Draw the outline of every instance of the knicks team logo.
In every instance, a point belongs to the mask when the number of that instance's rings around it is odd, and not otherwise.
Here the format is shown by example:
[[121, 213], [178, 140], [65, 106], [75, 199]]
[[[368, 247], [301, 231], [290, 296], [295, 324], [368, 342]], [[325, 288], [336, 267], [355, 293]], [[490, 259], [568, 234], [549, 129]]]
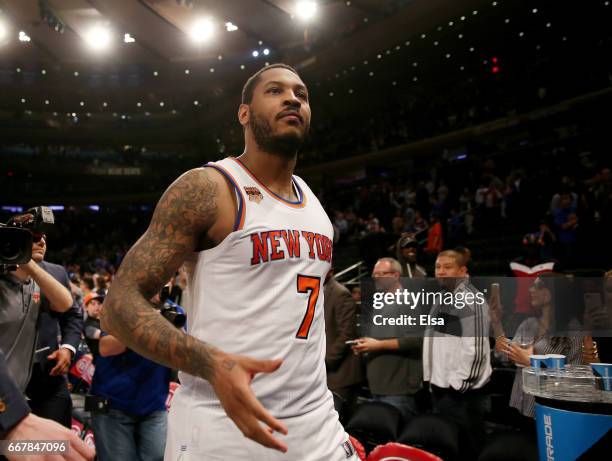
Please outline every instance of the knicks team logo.
[[35, 288], [35, 290], [32, 294], [32, 298], [35, 304], [36, 303], [40, 303], [41, 299], [40, 289], [37, 285]]
[[263, 196], [259, 189], [257, 187], [245, 186], [244, 187], [245, 191], [249, 199], [249, 201], [253, 201], [258, 204], [259, 203], [263, 200]]

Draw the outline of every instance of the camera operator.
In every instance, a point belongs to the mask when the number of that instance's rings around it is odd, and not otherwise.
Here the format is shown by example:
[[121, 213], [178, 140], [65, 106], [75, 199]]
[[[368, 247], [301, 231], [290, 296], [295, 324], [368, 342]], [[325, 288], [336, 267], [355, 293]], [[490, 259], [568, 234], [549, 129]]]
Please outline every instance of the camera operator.
[[28, 263], [18, 266], [16, 270], [0, 274], [0, 333], [0, 349], [5, 355], [8, 367], [19, 389], [23, 392], [29, 382], [37, 335], [37, 323], [41, 307], [45, 306], [54, 311], [63, 312], [69, 309], [73, 302], [70, 291], [63, 286], [35, 262], [32, 258]]
[[[26, 393], [30, 399], [30, 406], [34, 414], [42, 417], [51, 419], [69, 428], [71, 427], [72, 407], [72, 402], [68, 388], [66, 375], [79, 344], [83, 327], [83, 316], [79, 305], [74, 301], [69, 309], [63, 313], [49, 312], [47, 299], [43, 298], [41, 304], [41, 310], [38, 323], [38, 336], [36, 350], [41, 352], [35, 354], [31, 378], [27, 388]], [[70, 291], [70, 283], [68, 275], [63, 266], [44, 261], [47, 245], [47, 238], [44, 233], [37, 231], [32, 231], [33, 238], [32, 251], [32, 259], [43, 269]], [[61, 342], [58, 341], [58, 334], [61, 338]]]
[[[86, 409], [92, 411], [94, 433], [99, 461], [123, 459], [138, 459], [149, 461], [162, 460], [164, 455], [167, 421], [167, 412], [165, 406], [172, 370], [149, 360], [127, 348], [117, 338], [95, 328], [94, 316], [98, 315], [98, 304], [102, 297], [98, 294], [91, 294], [86, 300], [86, 307], [93, 322], [86, 324], [86, 334], [91, 351], [99, 350], [99, 355], [93, 355], [96, 367], [90, 393], [86, 400]], [[152, 301], [161, 305], [158, 295]]]

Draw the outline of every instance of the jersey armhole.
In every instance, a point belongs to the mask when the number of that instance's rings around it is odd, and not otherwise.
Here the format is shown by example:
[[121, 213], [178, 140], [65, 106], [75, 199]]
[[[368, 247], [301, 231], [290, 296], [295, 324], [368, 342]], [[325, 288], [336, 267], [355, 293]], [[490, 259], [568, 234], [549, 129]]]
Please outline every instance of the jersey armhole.
[[212, 163], [208, 163], [202, 166], [205, 168], [209, 167], [214, 169], [220, 173], [224, 176], [226, 180], [230, 182], [234, 188], [235, 194], [237, 198], [238, 207], [234, 224], [233, 231], [241, 230], [244, 226], [245, 212], [245, 206], [243, 197], [239, 187], [237, 183], [231, 174], [224, 168], [219, 165]]

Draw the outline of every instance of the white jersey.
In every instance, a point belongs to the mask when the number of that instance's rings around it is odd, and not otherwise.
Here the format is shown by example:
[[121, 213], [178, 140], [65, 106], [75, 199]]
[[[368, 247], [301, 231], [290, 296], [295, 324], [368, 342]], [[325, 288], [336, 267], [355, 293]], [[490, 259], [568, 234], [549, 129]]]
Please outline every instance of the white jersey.
[[[205, 166], [219, 170], [234, 186], [238, 200], [238, 210], [234, 230], [218, 245], [199, 254], [189, 289], [192, 301], [188, 322], [188, 333], [226, 352], [245, 355], [258, 359], [283, 359], [283, 365], [272, 374], [257, 374], [252, 383], [252, 389], [259, 400], [277, 418], [290, 418], [310, 412], [325, 402], [328, 391], [326, 383], [323, 293], [322, 285], [331, 266], [333, 227], [317, 198], [301, 178], [293, 176], [293, 185], [298, 201], [290, 202], [273, 193], [257, 180], [239, 160], [231, 157]], [[194, 404], [219, 405], [218, 400], [209, 382], [182, 372], [180, 381], [191, 391], [190, 395], [197, 400]]]

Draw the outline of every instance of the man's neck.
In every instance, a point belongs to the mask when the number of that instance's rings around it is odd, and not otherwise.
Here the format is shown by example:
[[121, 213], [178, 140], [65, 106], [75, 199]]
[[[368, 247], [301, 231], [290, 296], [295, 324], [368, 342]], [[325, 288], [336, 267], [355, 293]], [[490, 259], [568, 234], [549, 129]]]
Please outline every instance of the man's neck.
[[243, 154], [238, 158], [250, 171], [255, 177], [269, 189], [280, 196], [290, 200], [296, 200], [292, 185], [292, 177], [296, 162], [296, 156], [289, 158], [278, 155], [265, 152], [257, 148], [252, 148], [248, 145]]

